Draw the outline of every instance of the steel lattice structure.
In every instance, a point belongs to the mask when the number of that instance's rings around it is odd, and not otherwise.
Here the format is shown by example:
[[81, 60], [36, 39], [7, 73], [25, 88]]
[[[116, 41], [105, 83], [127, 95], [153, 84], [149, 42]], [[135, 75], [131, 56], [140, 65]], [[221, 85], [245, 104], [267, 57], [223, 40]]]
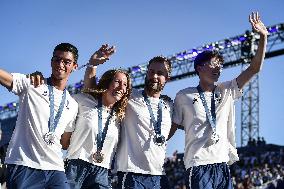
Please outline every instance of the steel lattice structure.
[[256, 141], [259, 136], [259, 76], [257, 75], [251, 79], [251, 81], [244, 87], [241, 105], [241, 146], [246, 146], [249, 140], [255, 139]]
[[[212, 43], [201, 46], [190, 50], [186, 50], [167, 57], [172, 63], [172, 72], [171, 81], [173, 81], [189, 77], [196, 76], [194, 69], [193, 61], [197, 54], [207, 49], [215, 49], [220, 51], [224, 58], [224, 68], [234, 67], [242, 64], [243, 63], [248, 63], [251, 57], [251, 52], [247, 57], [244, 51], [256, 50], [254, 49], [246, 49], [256, 46], [252, 44], [258, 44], [259, 36], [252, 32], [246, 30], [245, 34], [236, 36]], [[267, 50], [266, 54], [266, 58], [274, 57], [280, 55], [284, 54], [284, 24], [280, 24], [268, 27], [269, 32]], [[144, 80], [147, 68], [147, 63], [129, 68], [129, 72], [131, 72], [132, 78], [133, 87], [138, 88], [142, 88], [144, 85]]]
[[[172, 74], [170, 82], [189, 77], [196, 76], [193, 61], [197, 54], [207, 49], [215, 49], [220, 51], [224, 58], [224, 68], [234, 67], [240, 65], [244, 68], [249, 63], [254, 52], [259, 39], [258, 35], [247, 30], [244, 34], [229, 38], [188, 50], [183, 51], [167, 57], [172, 61]], [[258, 76], [255, 76], [248, 85], [245, 86], [244, 90], [244, 94], [242, 98], [241, 121], [241, 145], [244, 146], [249, 139], [256, 139], [259, 135], [259, 97]], [[284, 22], [267, 28], [269, 32], [266, 56], [265, 58], [270, 58], [284, 54]], [[147, 64], [142, 64], [128, 68], [130, 74], [131, 72], [133, 87], [136, 88], [143, 88], [147, 68]], [[17, 115], [18, 105], [17, 101], [0, 107], [0, 120], [7, 118], [12, 117]], [[74, 85], [67, 87], [71, 93], [75, 93], [81, 89], [83, 85], [82, 80]]]

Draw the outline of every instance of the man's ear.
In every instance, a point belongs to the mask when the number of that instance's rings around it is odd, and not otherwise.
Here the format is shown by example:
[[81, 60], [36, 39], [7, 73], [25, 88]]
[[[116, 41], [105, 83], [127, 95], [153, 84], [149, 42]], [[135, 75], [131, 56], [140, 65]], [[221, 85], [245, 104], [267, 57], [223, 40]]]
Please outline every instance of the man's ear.
[[76, 64], [74, 64], [72, 71], [72, 72], [77, 70], [78, 66], [77, 62]]
[[202, 71], [203, 66], [199, 66], [199, 64], [196, 68], [196, 70], [199, 74], [201, 70]]
[[166, 82], [170, 81], [170, 77], [171, 78], [169, 75], [166, 79]]

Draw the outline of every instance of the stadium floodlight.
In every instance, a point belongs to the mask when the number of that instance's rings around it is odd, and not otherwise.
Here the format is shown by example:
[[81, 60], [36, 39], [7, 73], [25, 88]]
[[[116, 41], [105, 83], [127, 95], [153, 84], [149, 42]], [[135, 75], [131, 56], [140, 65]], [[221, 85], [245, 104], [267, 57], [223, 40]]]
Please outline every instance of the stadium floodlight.
[[182, 61], [184, 59], [184, 55], [181, 53], [179, 54], [178, 54], [175, 56], [178, 61]]
[[197, 56], [200, 52], [197, 51], [199, 50], [193, 49], [192, 48], [192, 53], [193, 57], [192, 58]]
[[214, 46], [216, 50], [220, 50], [224, 49], [224, 44], [221, 42], [216, 42], [215, 41]]
[[83, 82], [81, 81], [77, 83], [75, 83], [75, 89], [82, 89], [83, 85]]
[[131, 68], [131, 74], [134, 74], [138, 72], [141, 72], [141, 68], [138, 64], [138, 66], [135, 66]]
[[225, 44], [225, 48], [228, 48], [232, 46], [231, 41], [229, 39], [225, 39], [225, 43], [223, 44]]
[[216, 48], [218, 48], [220, 50], [224, 49], [225, 47], [225, 42], [223, 41], [220, 41], [216, 42], [216, 46], [215, 44]]
[[178, 53], [175, 57], [176, 59], [180, 61], [188, 59], [192, 56], [189, 55], [191, 54], [186, 51], [182, 51], [184, 52]]
[[268, 27], [268, 32], [271, 33], [279, 32], [278, 31], [278, 26], [276, 25], [277, 26], [273, 26], [269, 28]]
[[7, 109], [12, 109], [14, 107], [13, 104], [14, 103], [9, 103], [7, 104], [6, 105]]
[[247, 39], [246, 36], [240, 36], [239, 38], [239, 42], [240, 40], [241, 42], [246, 40]]
[[[169, 57], [169, 59], [175, 61], [175, 60], [180, 61], [188, 60], [190, 59], [194, 59], [201, 51], [202, 53], [202, 50], [192, 49], [188, 51], [184, 51], [180, 53], [176, 54], [171, 57]], [[206, 48], [206, 45], [204, 45], [204, 48]], [[209, 44], [207, 47], [209, 48]]]
[[203, 49], [204, 50], [213, 50], [213, 48], [214, 48], [212, 44], [208, 45], [208, 44], [204, 46]]
[[16, 108], [18, 104], [16, 102], [12, 102], [7, 104], [5, 104], [7, 105], [3, 107], [3, 109], [12, 110]]
[[232, 46], [236, 46], [242, 43], [241, 42], [238, 38], [236, 38], [231, 41]]
[[190, 59], [192, 57], [190, 53], [186, 53], [184, 56], [184, 59]]

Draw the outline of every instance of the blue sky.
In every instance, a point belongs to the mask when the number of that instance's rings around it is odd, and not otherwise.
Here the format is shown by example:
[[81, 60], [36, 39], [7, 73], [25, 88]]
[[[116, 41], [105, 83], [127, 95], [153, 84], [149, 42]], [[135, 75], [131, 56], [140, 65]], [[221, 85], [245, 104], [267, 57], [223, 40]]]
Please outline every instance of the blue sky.
[[[284, 22], [284, 2], [280, 0], [267, 1], [247, 0], [232, 1], [224, 0], [213, 1], [209, 0], [200, 1], [184, 0], [151, 0], [138, 1], [122, 0], [110, 0], [106, 1], [92, 0], [77, 1], [69, 0], [51, 0], [47, 1], [29, 0], [14, 0], [8, 1], [2, 0], [0, 4], [1, 68], [11, 72], [30, 73], [36, 70], [43, 72], [45, 76], [50, 76], [50, 59], [54, 46], [61, 42], [70, 42], [79, 48], [79, 64], [81, 65], [88, 61], [90, 55], [104, 43], [114, 44], [117, 48], [117, 52], [110, 61], [98, 68], [99, 75], [110, 68], [117, 67], [125, 68], [144, 63], [156, 55], [163, 55], [167, 56], [184, 50], [244, 33], [250, 26], [248, 19], [250, 12], [256, 10], [260, 12], [263, 22], [268, 26]], [[284, 145], [284, 117], [283, 102], [284, 90], [281, 83], [284, 79], [284, 55], [266, 60], [260, 75], [260, 135], [264, 137], [268, 143]], [[180, 81], [169, 83], [163, 92], [173, 98], [178, 90], [190, 86], [197, 86], [198, 78], [189, 78]], [[183, 153], [184, 143], [184, 132], [178, 131], [168, 144], [168, 156], [176, 149]], [[0, 87], [0, 105], [17, 100], [16, 96], [8, 92], [5, 88]], [[241, 70], [240, 66], [223, 71], [220, 81], [230, 80], [237, 76]], [[69, 80], [70, 84], [75, 83], [83, 78], [84, 70], [74, 72]], [[240, 103], [237, 103], [237, 142], [240, 146]]]

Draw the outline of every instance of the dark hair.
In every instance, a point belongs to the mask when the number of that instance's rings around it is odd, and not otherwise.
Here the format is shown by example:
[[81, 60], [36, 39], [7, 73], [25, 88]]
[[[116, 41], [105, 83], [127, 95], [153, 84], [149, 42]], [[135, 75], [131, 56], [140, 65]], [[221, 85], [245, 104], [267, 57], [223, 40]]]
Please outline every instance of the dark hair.
[[55, 47], [53, 52], [53, 56], [55, 55], [55, 51], [59, 51], [70, 52], [72, 53], [74, 57], [75, 63], [77, 63], [78, 59], [78, 51], [76, 47], [69, 43], [61, 43], [59, 44]]
[[102, 95], [102, 93], [106, 91], [109, 87], [114, 78], [114, 76], [118, 73], [124, 73], [127, 78], [127, 88], [126, 92], [121, 99], [117, 102], [115, 104], [113, 107], [119, 120], [121, 121], [125, 116], [125, 112], [126, 108], [132, 89], [131, 79], [130, 76], [126, 70], [118, 69], [111, 69], [113, 70], [109, 70], [104, 73], [96, 86], [94, 90], [91, 94], [97, 99], [98, 99], [98, 97]]
[[220, 51], [214, 50], [207, 50], [202, 52], [197, 55], [194, 61], [194, 68], [197, 74], [199, 75], [198, 70], [197, 72], [197, 67], [198, 65], [202, 65], [206, 62], [211, 60], [213, 58], [217, 58], [219, 62], [223, 64], [224, 60], [222, 55], [218, 52]]
[[165, 63], [167, 71], [168, 71], [168, 77], [171, 76], [172, 68], [172, 66], [170, 60], [163, 56], [155, 56], [157, 57], [153, 57], [149, 62], [147, 68], [149, 68], [149, 66], [153, 63]]

